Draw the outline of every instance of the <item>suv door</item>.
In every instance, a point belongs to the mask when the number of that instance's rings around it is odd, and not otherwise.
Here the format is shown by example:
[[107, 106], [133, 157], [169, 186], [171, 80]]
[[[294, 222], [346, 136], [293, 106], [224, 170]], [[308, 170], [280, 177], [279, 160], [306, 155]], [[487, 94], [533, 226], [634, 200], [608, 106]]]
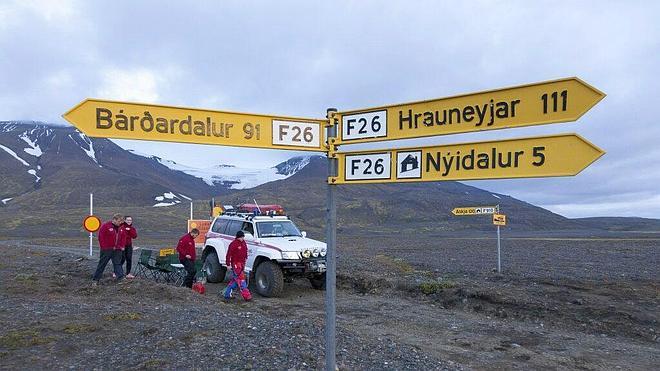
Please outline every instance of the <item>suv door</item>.
[[237, 220], [230, 220], [224, 234], [233, 237], [235, 237], [237, 232], [240, 231], [242, 227], [243, 221]]
[[250, 233], [254, 238], [245, 240], [248, 248], [248, 254], [246, 264], [246, 271], [251, 271], [256, 255], [256, 251], [257, 247], [255, 243], [255, 235], [253, 223], [248, 221], [244, 221], [240, 229], [246, 233]]
[[211, 231], [215, 233], [224, 234], [226, 228], [229, 223], [229, 220], [225, 219], [221, 219], [217, 218], [211, 229]]

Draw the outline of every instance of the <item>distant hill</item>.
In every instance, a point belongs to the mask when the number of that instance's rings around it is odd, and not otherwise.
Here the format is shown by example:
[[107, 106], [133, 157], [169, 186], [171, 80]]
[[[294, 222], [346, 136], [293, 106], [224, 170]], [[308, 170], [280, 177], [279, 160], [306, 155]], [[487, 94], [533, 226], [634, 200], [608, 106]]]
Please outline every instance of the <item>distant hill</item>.
[[[363, 231], [422, 233], [460, 231], [493, 231], [491, 216], [455, 216], [450, 212], [453, 208], [463, 206], [499, 205], [502, 211], [508, 215], [509, 229], [520, 230], [570, 230], [588, 228], [579, 221], [569, 219], [541, 208], [505, 195], [494, 193], [453, 181], [431, 183], [371, 184], [338, 186], [338, 221], [340, 229], [354, 234]], [[280, 203], [307, 229], [321, 230], [325, 223], [327, 164], [325, 158], [315, 158], [306, 167], [290, 178], [265, 184], [251, 189], [232, 192], [222, 198], [223, 203], [237, 204], [256, 200], [262, 203]]]
[[110, 140], [88, 137], [70, 126], [55, 126], [39, 122], [0, 122], [0, 207], [28, 209], [41, 209], [53, 206], [63, 208], [87, 205], [90, 192], [106, 206], [123, 205], [165, 206], [225, 194], [231, 188], [253, 186], [293, 175], [310, 161], [308, 157], [296, 157], [269, 169], [240, 169], [228, 164], [200, 170], [182, 166], [155, 156], [134, 153], [123, 149]]
[[8, 207], [37, 208], [54, 205], [62, 207], [84, 204], [88, 202], [90, 191], [109, 205], [129, 204], [154, 205], [159, 197], [172, 203], [189, 198], [200, 198], [215, 192], [200, 179], [170, 169], [149, 159], [134, 155], [106, 139], [91, 139], [71, 127], [55, 127], [40, 123], [0, 123], [0, 152], [1, 166], [0, 197], [11, 200], [6, 203]]
[[[298, 224], [318, 238], [323, 238], [326, 209], [327, 160], [321, 156], [296, 157], [264, 171], [238, 168], [228, 164], [199, 169], [186, 167], [158, 157], [125, 150], [109, 140], [89, 138], [72, 127], [59, 127], [33, 122], [0, 122], [0, 230], [3, 234], [28, 236], [42, 232], [44, 225], [49, 225], [48, 235], [57, 236], [79, 234], [81, 218], [87, 213], [89, 193], [94, 192], [98, 214], [105, 218], [118, 211], [129, 213], [137, 217], [145, 232], [165, 236], [181, 234], [188, 216], [188, 200], [195, 200], [196, 217], [208, 217], [208, 200], [214, 196], [219, 204], [262, 203], [278, 203], [285, 207]], [[494, 231], [490, 216], [455, 216], [450, 213], [454, 207], [499, 205], [509, 220], [505, 231], [528, 235], [565, 233], [589, 237], [614, 232], [639, 232], [660, 231], [660, 220], [636, 218], [596, 218], [570, 219], [509, 196], [491, 192], [453, 181], [430, 183], [337, 185], [338, 233], [349, 236], [371, 233], [390, 233], [414, 240], [418, 234], [430, 238], [457, 233], [462, 236], [489, 235]]]
[[644, 233], [660, 233], [660, 220], [656, 219], [641, 218], [635, 217], [592, 217], [590, 218], [583, 218], [575, 219], [580, 222], [580, 223], [593, 229], [604, 229], [610, 231], [637, 232]]

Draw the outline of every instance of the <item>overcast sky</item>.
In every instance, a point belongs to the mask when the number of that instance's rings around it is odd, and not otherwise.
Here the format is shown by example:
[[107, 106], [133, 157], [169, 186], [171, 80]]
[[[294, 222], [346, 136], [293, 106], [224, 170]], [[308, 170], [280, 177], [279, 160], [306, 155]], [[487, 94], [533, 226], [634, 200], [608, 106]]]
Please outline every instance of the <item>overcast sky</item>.
[[[476, 1], [454, 2], [426, 1], [235, 1], [0, 1], [0, 120], [28, 119], [64, 123], [60, 115], [86, 97], [147, 102], [204, 108], [321, 118], [329, 105], [343, 110], [440, 97], [573, 76], [579, 77], [608, 95], [577, 122], [403, 142], [398, 145], [434, 144], [576, 132], [605, 150], [607, 154], [576, 177], [517, 180], [474, 181], [469, 184], [521, 199], [570, 217], [589, 216], [640, 216], [660, 218], [660, 127], [658, 117], [660, 90], [660, 2], [652, 1]], [[268, 167], [299, 153], [149, 142], [117, 141], [121, 145], [190, 165], [226, 163], [251, 167]]]

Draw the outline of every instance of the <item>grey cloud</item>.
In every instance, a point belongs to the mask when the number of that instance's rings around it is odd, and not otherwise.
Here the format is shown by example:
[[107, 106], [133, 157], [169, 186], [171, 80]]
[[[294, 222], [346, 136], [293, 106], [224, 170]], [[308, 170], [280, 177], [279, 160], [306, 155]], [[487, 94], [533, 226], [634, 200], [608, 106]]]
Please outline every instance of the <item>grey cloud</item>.
[[[209, 1], [182, 2], [168, 1], [72, 2], [74, 13], [55, 21], [17, 4], [5, 5], [15, 17], [0, 32], [0, 118], [62, 121], [60, 115], [79, 101], [104, 91], [104, 70], [133, 71], [140, 68], [162, 77], [157, 81], [158, 103], [322, 118], [328, 106], [349, 109], [433, 98], [576, 75], [609, 95], [576, 123], [400, 142], [393, 145], [437, 144], [571, 132], [576, 132], [607, 151], [607, 155], [574, 178], [540, 179], [469, 182], [475, 185], [544, 205], [603, 204], [603, 212], [612, 213], [615, 200], [654, 199], [660, 175], [656, 160], [660, 127], [656, 110], [660, 87], [657, 76], [660, 51], [659, 3], [642, 1], [617, 2], [486, 2], [461, 2], [293, 1], [236, 3]], [[149, 148], [153, 153], [182, 162], [197, 161], [181, 153], [195, 152], [214, 162], [240, 162], [241, 149], [120, 141], [126, 146]], [[254, 158], [269, 165], [296, 153], [254, 151]], [[660, 218], [660, 206], [654, 203], [653, 215]], [[127, 84], [126, 90], [141, 88]], [[584, 207], [581, 212], [598, 213]]]

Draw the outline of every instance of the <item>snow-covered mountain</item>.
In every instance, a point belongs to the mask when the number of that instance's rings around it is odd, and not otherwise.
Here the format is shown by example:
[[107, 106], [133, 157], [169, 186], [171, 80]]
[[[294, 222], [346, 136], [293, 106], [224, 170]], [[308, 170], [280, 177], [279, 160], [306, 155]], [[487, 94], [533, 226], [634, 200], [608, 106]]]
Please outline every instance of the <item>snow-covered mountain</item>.
[[54, 204], [83, 205], [88, 202], [89, 193], [95, 193], [95, 198], [108, 204], [127, 204], [161, 206], [175, 205], [191, 199], [201, 199], [225, 194], [234, 189], [251, 188], [265, 183], [290, 177], [309, 163], [311, 157], [296, 157], [270, 168], [252, 169], [239, 168], [231, 165], [218, 165], [206, 168], [194, 168], [154, 156], [125, 150], [108, 139], [90, 138], [70, 126], [59, 126], [41, 122], [25, 121], [0, 121], [0, 207], [10, 207], [21, 204], [33, 206]]
[[198, 178], [202, 180], [207, 184], [211, 186], [220, 186], [232, 189], [249, 189], [272, 181], [285, 179], [293, 175], [309, 164], [312, 158], [322, 156], [302, 156], [294, 157], [273, 167], [265, 168], [244, 168], [226, 164], [221, 164], [202, 168], [198, 168], [180, 164], [170, 160], [132, 150], [127, 151], [153, 160], [173, 170], [179, 171]]

